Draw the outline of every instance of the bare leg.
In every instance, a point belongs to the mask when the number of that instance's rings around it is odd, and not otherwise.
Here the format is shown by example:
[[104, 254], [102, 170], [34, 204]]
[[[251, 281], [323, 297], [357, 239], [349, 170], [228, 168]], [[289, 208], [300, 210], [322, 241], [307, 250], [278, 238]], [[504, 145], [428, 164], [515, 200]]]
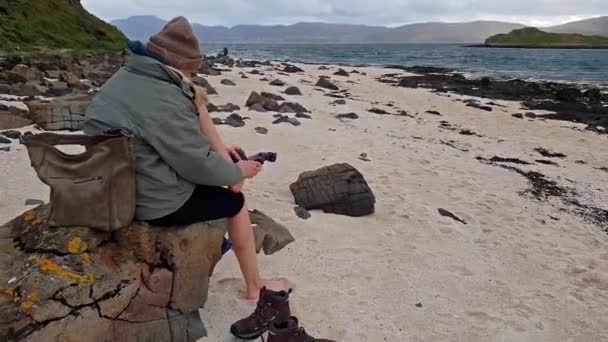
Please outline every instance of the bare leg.
[[257, 260], [257, 256], [255, 248], [255, 240], [249, 215], [246, 203], [242, 210], [235, 216], [228, 220], [228, 231], [230, 239], [233, 245], [233, 250], [237, 258], [246, 286], [245, 299], [255, 299], [258, 297], [260, 288], [263, 286], [275, 291], [286, 290], [289, 286], [288, 282], [284, 279], [278, 280], [262, 280], [260, 276]]

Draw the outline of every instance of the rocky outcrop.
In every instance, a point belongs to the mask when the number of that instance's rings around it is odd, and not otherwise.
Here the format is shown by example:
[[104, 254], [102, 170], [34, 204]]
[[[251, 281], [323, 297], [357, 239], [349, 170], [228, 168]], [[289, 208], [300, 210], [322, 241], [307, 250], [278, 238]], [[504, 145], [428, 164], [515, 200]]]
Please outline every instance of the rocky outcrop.
[[602, 93], [599, 89], [583, 85], [551, 82], [536, 82], [517, 79], [506, 80], [492, 79], [485, 77], [478, 79], [469, 79], [460, 74], [448, 74], [449, 70], [420, 68], [415, 71], [423, 75], [404, 77], [398, 74], [387, 74], [380, 77], [378, 81], [408, 88], [428, 88], [440, 93], [453, 93], [470, 96], [511, 101], [519, 101], [524, 102], [524, 106], [532, 110], [543, 110], [555, 112], [555, 114], [541, 115], [546, 119], [569, 121], [587, 124], [587, 129], [602, 134], [608, 134], [608, 107], [608, 95]]
[[[149, 341], [167, 342], [180, 341], [195, 341], [205, 336], [206, 332], [197, 312], [206, 303], [210, 277], [221, 256], [222, 241], [226, 232], [224, 221], [201, 223], [185, 227], [157, 228], [139, 222], [113, 233], [95, 231], [84, 227], [64, 228], [50, 228], [44, 224], [49, 207], [41, 206], [20, 216], [0, 228], [0, 340], [38, 342], [65, 341], [112, 342]], [[254, 211], [250, 213], [255, 227], [256, 249], [272, 255], [294, 240], [288, 230], [260, 212]]]
[[25, 102], [30, 111], [32, 120], [42, 128], [46, 130], [69, 130], [74, 131], [81, 130], [84, 120], [85, 112], [91, 101], [92, 97], [88, 95], [69, 95], [49, 100], [36, 100]]
[[290, 185], [290, 189], [295, 199], [296, 204], [308, 210], [320, 209], [327, 213], [332, 213], [349, 216], [358, 217], [373, 214], [375, 209], [375, 197], [371, 189], [360, 172], [350, 165], [345, 164], [336, 164], [313, 171], [305, 172], [300, 175], [297, 181]]

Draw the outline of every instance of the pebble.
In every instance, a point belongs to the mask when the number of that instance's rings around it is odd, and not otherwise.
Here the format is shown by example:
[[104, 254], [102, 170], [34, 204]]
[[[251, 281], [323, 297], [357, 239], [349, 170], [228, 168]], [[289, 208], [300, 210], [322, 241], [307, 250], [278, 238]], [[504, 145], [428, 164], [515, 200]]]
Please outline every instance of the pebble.
[[44, 203], [44, 201], [36, 199], [28, 199], [25, 201], [25, 205], [28, 206], [43, 205]]
[[300, 218], [306, 220], [310, 218], [311, 218], [311, 214], [304, 208], [300, 206], [295, 206], [294, 209], [295, 214]]

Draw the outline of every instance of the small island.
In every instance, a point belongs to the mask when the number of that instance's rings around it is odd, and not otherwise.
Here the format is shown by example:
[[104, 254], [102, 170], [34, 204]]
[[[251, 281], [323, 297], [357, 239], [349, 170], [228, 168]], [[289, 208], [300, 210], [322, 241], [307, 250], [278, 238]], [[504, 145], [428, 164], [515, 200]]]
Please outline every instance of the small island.
[[608, 37], [596, 36], [589, 36], [578, 34], [562, 34], [546, 32], [536, 28], [528, 27], [529, 28], [518, 29], [506, 34], [501, 34], [495, 35], [487, 39], [485, 44], [477, 45], [473, 45], [473, 47], [504, 48], [542, 48], [565, 49], [608, 49]]

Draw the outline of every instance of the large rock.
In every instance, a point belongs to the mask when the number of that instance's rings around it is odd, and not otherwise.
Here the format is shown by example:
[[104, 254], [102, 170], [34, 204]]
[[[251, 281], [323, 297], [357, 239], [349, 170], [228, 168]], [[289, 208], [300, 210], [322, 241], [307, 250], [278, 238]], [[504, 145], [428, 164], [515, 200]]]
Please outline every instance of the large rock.
[[42, 73], [36, 68], [21, 64], [19, 64], [14, 66], [11, 70], [6, 73], [6, 77], [8, 81], [16, 83], [38, 82], [42, 80]]
[[304, 70], [296, 66], [288, 64], [286, 64], [285, 69], [284, 67], [283, 72], [290, 73], [297, 73], [304, 72]]
[[[118, 342], [143, 341], [174, 342], [178, 341], [193, 342], [207, 335], [197, 311], [207, 302], [210, 277], [214, 267], [221, 258], [221, 246], [226, 230], [224, 221], [201, 223], [185, 227], [157, 228], [139, 222], [113, 233], [95, 231], [84, 227], [68, 228], [49, 228], [45, 223], [49, 208], [43, 205], [20, 216], [0, 227], [0, 341], [53, 342], [57, 341]], [[251, 214], [256, 240], [256, 249], [272, 255], [294, 240], [286, 229], [262, 213], [254, 210]]]
[[70, 130], [72, 131], [81, 130], [83, 125], [85, 112], [91, 101], [92, 97], [87, 95], [66, 95], [68, 96], [59, 97], [52, 100], [37, 100], [25, 102], [30, 112], [33, 121], [45, 130]]
[[251, 110], [260, 112], [271, 111], [275, 111], [279, 109], [279, 105], [276, 101], [272, 99], [275, 95], [268, 93], [262, 93], [262, 96], [256, 92], [252, 92], [246, 102], [246, 106]]
[[375, 203], [375, 196], [361, 173], [349, 164], [336, 164], [313, 171], [305, 172], [300, 175], [297, 181], [290, 185], [290, 189], [295, 199], [296, 204], [308, 210], [320, 209], [325, 212], [356, 217], [368, 215], [374, 213]]
[[205, 78], [199, 77], [193, 77], [192, 79], [193, 83], [206, 89], [208, 95], [216, 95], [218, 94], [216, 90], [210, 84]]
[[297, 103], [291, 102], [283, 102], [285, 103], [281, 104], [277, 111], [280, 113], [306, 113], [311, 112], [301, 105]]
[[284, 93], [288, 95], [292, 95], [301, 96], [302, 94], [299, 88], [292, 86], [287, 88]]
[[315, 85], [318, 87], [319, 87], [331, 90], [338, 90], [340, 89], [327, 78], [325, 77], [321, 77]]
[[13, 93], [18, 96], [32, 97], [37, 96], [41, 96], [46, 95], [49, 90], [49, 88], [41, 85], [36, 82], [30, 82], [26, 83], [21, 83], [17, 85], [13, 88]]

